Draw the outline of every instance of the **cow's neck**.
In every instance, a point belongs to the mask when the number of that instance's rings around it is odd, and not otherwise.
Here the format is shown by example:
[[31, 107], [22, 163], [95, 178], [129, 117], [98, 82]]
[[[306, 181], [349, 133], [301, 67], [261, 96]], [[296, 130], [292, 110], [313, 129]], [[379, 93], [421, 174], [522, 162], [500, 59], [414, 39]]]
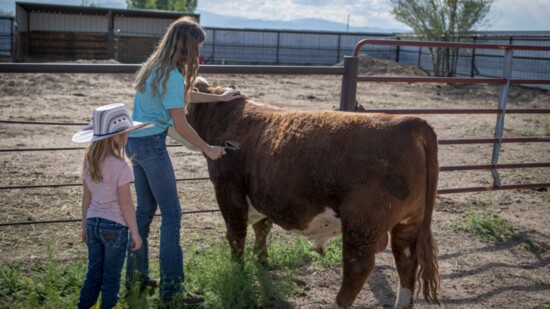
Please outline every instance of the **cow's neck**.
[[214, 143], [219, 142], [217, 139], [221, 138], [231, 123], [239, 120], [244, 103], [232, 102], [226, 102], [228, 103], [192, 104], [190, 105], [188, 111], [188, 120], [190, 124], [201, 137], [208, 143]]
[[190, 104], [187, 117], [189, 123], [201, 137], [205, 138], [204, 137], [207, 132], [207, 128], [205, 125], [209, 120], [212, 116], [211, 113], [208, 113], [209, 107], [210, 104], [204, 104], [200, 103], [198, 104]]

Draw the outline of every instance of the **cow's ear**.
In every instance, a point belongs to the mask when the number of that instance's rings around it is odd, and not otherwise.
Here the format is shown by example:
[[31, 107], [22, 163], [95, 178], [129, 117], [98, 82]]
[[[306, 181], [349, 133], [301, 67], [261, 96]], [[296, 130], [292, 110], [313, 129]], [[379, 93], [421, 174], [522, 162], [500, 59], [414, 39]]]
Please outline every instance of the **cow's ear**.
[[195, 83], [194, 88], [198, 90], [197, 91], [205, 93], [210, 93], [210, 86], [206, 84], [198, 83], [200, 84]]
[[201, 76], [198, 76], [195, 80], [194, 85], [193, 85], [198, 91], [206, 93], [210, 92], [209, 89], [209, 84], [207, 80]]

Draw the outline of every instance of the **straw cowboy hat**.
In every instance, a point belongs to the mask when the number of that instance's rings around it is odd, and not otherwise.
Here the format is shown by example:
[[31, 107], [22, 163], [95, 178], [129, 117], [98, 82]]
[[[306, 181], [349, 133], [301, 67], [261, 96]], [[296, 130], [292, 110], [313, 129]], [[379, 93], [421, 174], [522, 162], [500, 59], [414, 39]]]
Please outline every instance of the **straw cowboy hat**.
[[123, 103], [114, 103], [107, 105], [101, 106], [95, 109], [93, 115], [93, 121], [85, 127], [73, 135], [72, 142], [83, 143], [97, 141], [120, 134], [154, 126], [155, 124], [132, 121], [129, 111]]

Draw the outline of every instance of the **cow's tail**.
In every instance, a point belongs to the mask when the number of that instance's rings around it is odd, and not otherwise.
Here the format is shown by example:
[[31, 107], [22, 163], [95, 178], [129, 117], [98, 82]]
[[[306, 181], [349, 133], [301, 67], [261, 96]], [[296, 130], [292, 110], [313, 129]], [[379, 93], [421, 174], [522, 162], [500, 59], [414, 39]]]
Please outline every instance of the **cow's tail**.
[[419, 232], [416, 247], [417, 257], [419, 265], [419, 270], [417, 277], [419, 284], [422, 288], [424, 299], [429, 303], [435, 303], [440, 304], [437, 296], [440, 289], [440, 281], [437, 258], [437, 248], [432, 233], [431, 227], [432, 215], [435, 204], [437, 189], [437, 185], [439, 168], [437, 154], [437, 139], [432, 127], [426, 124], [429, 129], [425, 133], [425, 149], [427, 176], [426, 185], [426, 201], [423, 222]]

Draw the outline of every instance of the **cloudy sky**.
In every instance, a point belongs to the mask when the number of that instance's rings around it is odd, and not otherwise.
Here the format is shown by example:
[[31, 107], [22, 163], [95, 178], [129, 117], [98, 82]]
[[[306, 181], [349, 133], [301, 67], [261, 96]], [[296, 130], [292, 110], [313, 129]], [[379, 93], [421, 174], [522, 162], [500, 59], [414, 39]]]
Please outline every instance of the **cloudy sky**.
[[[393, 19], [389, 13], [390, 7], [389, 0], [238, 0], [198, 0], [198, 11], [214, 13], [220, 15], [229, 15], [250, 18], [276, 20], [290, 20], [304, 18], [318, 18], [346, 24], [349, 15], [349, 26], [360, 27], [401, 28], [407, 28]], [[490, 16], [491, 24], [479, 30], [543, 30], [550, 31], [550, 0], [495, 0]], [[125, 0], [28, 0], [28, 2], [49, 3], [77, 5], [95, 3], [101, 6], [125, 7]], [[1, 8], [12, 7], [15, 0], [0, 0]]]
[[[241, 0], [237, 1], [227, 0], [200, 0], [197, 9], [221, 15], [232, 15], [253, 18], [288, 20], [303, 18], [320, 18], [345, 24], [349, 14], [351, 26], [362, 27], [404, 28], [405, 26], [393, 19], [389, 12], [391, 7], [388, 0], [269, 0], [265, 1], [251, 0]], [[490, 16], [491, 24], [483, 30], [550, 30], [550, 0], [495, 0]]]

